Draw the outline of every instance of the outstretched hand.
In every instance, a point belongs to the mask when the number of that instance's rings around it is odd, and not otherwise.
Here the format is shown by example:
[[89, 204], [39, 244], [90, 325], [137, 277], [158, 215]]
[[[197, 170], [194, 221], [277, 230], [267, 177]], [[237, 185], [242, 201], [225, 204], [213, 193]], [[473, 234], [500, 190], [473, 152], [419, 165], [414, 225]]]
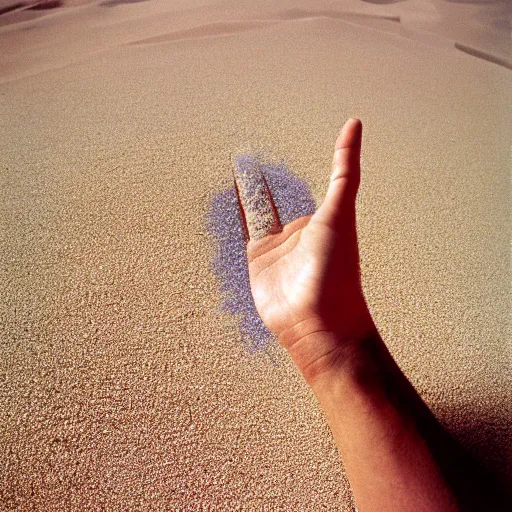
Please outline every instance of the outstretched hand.
[[[240, 170], [237, 186], [243, 213], [249, 239], [247, 250], [251, 288], [256, 307], [263, 321], [288, 351], [320, 402], [346, 468], [359, 510], [443, 511], [461, 510], [456, 501], [468, 505], [464, 510], [480, 510], [472, 485], [472, 466], [446, 433], [396, 364], [376, 329], [363, 296], [360, 279], [355, 207], [360, 178], [360, 159], [362, 128], [360, 120], [350, 119], [344, 126], [335, 144], [332, 173], [325, 200], [313, 215], [300, 218], [281, 228], [265, 179], [254, 177], [254, 183]], [[492, 494], [481, 495], [486, 502]]]
[[281, 232], [267, 235], [258, 240], [249, 240], [247, 250], [251, 288], [257, 310], [266, 326], [277, 336], [280, 342], [289, 352], [306, 379], [311, 381], [321, 374], [343, 364], [347, 351], [355, 344], [359, 343], [376, 331], [363, 296], [360, 282], [359, 259], [356, 230], [355, 202], [360, 179], [360, 160], [362, 125], [358, 119], [349, 119], [345, 124], [335, 144], [331, 179], [325, 200], [315, 214], [300, 218], [286, 225]]

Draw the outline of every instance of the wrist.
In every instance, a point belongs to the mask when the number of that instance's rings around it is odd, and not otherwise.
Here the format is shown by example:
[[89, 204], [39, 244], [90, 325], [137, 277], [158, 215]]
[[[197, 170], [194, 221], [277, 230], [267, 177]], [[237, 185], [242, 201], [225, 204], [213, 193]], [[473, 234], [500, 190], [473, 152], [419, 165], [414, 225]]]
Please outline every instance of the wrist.
[[337, 335], [332, 335], [338, 345], [336, 357], [331, 360], [328, 365], [324, 364], [319, 367], [312, 366], [306, 369], [306, 380], [317, 396], [337, 394], [344, 392], [351, 394], [372, 395], [379, 395], [385, 390], [388, 381], [396, 366], [377, 330], [367, 332], [365, 336], [347, 339], [342, 339]]
[[368, 313], [368, 321], [359, 323], [357, 329], [350, 329], [334, 330], [330, 329], [317, 319], [310, 319], [299, 323], [278, 336], [280, 343], [288, 352], [307, 382], [314, 388], [333, 379], [345, 379], [350, 378], [355, 379], [364, 378], [361, 370], [367, 370], [375, 365], [370, 363], [375, 359], [377, 352], [381, 352], [380, 345], [387, 352], [378, 332]]

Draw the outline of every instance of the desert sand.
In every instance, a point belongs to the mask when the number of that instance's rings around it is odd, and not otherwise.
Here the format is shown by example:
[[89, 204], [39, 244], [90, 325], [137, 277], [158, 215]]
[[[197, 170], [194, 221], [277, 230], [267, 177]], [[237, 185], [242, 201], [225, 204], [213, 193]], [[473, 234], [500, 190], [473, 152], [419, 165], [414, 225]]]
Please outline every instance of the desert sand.
[[512, 93], [509, 1], [389, 0], [306, 1], [124, 0], [56, 2], [53, 9], [31, 9], [31, 0], [0, 0], [0, 452], [0, 508], [4, 510], [354, 510], [350, 487], [319, 406], [286, 354], [273, 341], [264, 350], [250, 351], [242, 340], [238, 319], [221, 309], [223, 298], [212, 267], [217, 245], [205, 226], [211, 203], [218, 193], [232, 187], [233, 158], [241, 152], [263, 150], [308, 184], [317, 203], [323, 200], [336, 133], [349, 115], [362, 118], [365, 127], [358, 223], [364, 288], [375, 320], [398, 363], [440, 420], [497, 477], [510, 482], [512, 406], [510, 248]]

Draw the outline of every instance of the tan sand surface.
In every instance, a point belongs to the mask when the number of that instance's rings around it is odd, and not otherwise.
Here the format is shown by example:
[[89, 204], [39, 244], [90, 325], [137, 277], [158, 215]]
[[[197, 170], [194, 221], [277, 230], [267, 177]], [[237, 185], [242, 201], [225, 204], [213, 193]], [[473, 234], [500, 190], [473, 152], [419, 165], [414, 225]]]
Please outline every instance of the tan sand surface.
[[66, 2], [59, 8], [41, 11], [13, 10], [0, 16], [0, 465], [0, 510], [354, 510], [349, 486], [319, 406], [288, 358], [276, 344], [259, 354], [250, 354], [240, 340], [237, 321], [218, 309], [222, 300], [211, 265], [216, 243], [206, 232], [205, 219], [212, 197], [232, 184], [232, 157], [245, 147], [265, 150], [310, 184], [317, 202], [323, 198], [336, 133], [347, 116], [359, 116], [365, 123], [362, 182], [358, 213], [364, 287], [375, 319], [397, 361], [436, 414], [480, 460], [504, 479], [511, 476], [512, 373], [510, 343], [510, 187], [512, 124], [512, 72], [506, 67], [456, 48], [455, 43], [510, 63], [510, 13], [506, 2], [465, 3], [434, 0], [317, 2], [273, 1], [153, 0], [134, 3]]

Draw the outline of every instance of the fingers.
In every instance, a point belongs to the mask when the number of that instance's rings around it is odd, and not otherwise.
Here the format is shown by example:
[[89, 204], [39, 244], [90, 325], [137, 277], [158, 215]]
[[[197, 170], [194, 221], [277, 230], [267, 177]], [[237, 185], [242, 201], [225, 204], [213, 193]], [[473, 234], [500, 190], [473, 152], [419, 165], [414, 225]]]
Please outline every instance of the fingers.
[[241, 213], [242, 222], [247, 240], [258, 240], [269, 234], [280, 232], [282, 228], [276, 208], [267, 183], [263, 174], [260, 169], [256, 160], [250, 157], [242, 157], [237, 160], [234, 173], [235, 179], [235, 188], [237, 195]]
[[362, 124], [360, 120], [351, 118], [344, 125], [336, 141], [329, 187], [324, 201], [315, 214], [314, 219], [326, 224], [335, 229], [339, 227], [345, 216], [348, 208], [353, 209], [360, 179], [360, 158], [362, 135]]

